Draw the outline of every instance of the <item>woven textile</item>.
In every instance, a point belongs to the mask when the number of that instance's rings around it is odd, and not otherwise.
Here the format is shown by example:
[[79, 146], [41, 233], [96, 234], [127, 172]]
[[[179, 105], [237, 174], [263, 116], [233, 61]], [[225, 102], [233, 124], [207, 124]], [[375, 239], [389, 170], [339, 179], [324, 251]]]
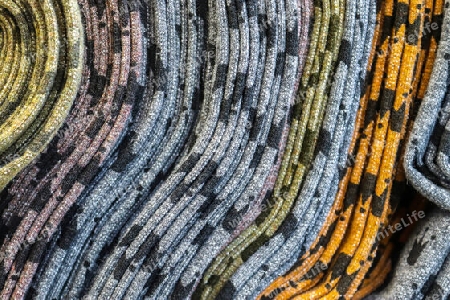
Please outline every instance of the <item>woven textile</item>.
[[448, 67], [450, 4], [449, 0], [228, 0], [224, 1], [106, 0], [0, 0], [0, 298], [10, 299], [445, 299], [450, 293], [450, 248], [447, 240], [450, 204]]

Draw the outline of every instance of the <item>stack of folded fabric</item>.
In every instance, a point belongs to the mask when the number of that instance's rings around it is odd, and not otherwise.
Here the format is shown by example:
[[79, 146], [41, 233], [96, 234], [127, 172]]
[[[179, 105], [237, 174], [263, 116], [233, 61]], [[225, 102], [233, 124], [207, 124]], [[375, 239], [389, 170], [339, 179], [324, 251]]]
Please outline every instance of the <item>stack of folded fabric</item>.
[[450, 228], [450, 150], [449, 74], [450, 0], [229, 0], [225, 1], [101, 0], [0, 0], [0, 249], [0, 298], [5, 299], [328, 299], [446, 299], [450, 294], [450, 244], [445, 237]]
[[372, 265], [380, 241], [380, 237], [397, 205], [403, 189], [404, 174], [398, 160], [402, 153], [402, 146], [407, 125], [409, 109], [420, 83], [426, 85], [428, 77], [420, 78], [429, 61], [433, 59], [434, 53], [425, 51], [431, 44], [430, 39], [418, 34], [412, 34], [422, 28], [426, 13], [440, 14], [442, 2], [434, 4], [439, 7], [433, 11], [433, 3], [412, 2], [408, 3], [386, 1], [377, 5], [378, 16], [372, 54], [373, 62], [370, 73], [371, 79], [361, 100], [359, 120], [355, 130], [351, 153], [356, 157], [355, 164], [347, 169], [346, 174], [341, 181], [335, 203], [320, 234], [309, 250], [296, 264], [295, 268], [288, 274], [279, 278], [262, 293], [262, 297], [276, 296], [282, 298], [296, 296], [307, 299], [315, 299], [326, 295], [332, 298], [343, 296], [351, 299]]
[[448, 67], [450, 22], [450, 4], [447, 0], [445, 5], [441, 36], [427, 92], [420, 102], [420, 106], [409, 138], [404, 161], [407, 178], [418, 191], [440, 207], [435, 207], [412, 234], [400, 255], [399, 261], [391, 280], [383, 290], [375, 296], [390, 299], [421, 299], [447, 299], [450, 294], [449, 284], [450, 276], [450, 266], [447, 258], [450, 252], [450, 244], [446, 235], [449, 228], [449, 214], [448, 210], [450, 190], [448, 189], [445, 160], [446, 154], [446, 129], [448, 110], [446, 101], [448, 94], [449, 71]]
[[[25, 293], [34, 275], [48, 243], [58, 228], [64, 216], [86, 190], [108, 160], [122, 138], [124, 130], [130, 121], [135, 100], [142, 101], [140, 92], [145, 72], [143, 61], [142, 33], [144, 29], [138, 13], [122, 10], [120, 15], [117, 3], [110, 7], [91, 7], [85, 1], [80, 6], [86, 30], [83, 48], [87, 52], [83, 71], [83, 80], [73, 107], [63, 127], [51, 144], [35, 163], [23, 171], [12, 185], [3, 201], [9, 203], [2, 213], [2, 241], [1, 252], [4, 254], [0, 280], [4, 286], [2, 296], [15, 298]], [[89, 9], [95, 9], [97, 13], [90, 15]], [[114, 13], [115, 18], [106, 18]]]
[[[330, 12], [328, 5], [316, 6], [315, 23], [311, 43], [317, 43], [317, 48], [310, 47], [309, 58], [314, 61], [311, 78], [306, 77], [308, 73], [303, 74], [302, 83], [310, 82], [299, 88], [307, 91], [305, 100], [300, 97], [298, 111], [294, 111], [293, 122], [295, 122], [295, 113], [298, 112], [300, 119], [297, 133], [290, 133], [293, 137], [289, 163], [285, 172], [281, 171], [278, 178], [281, 186], [278, 192], [276, 186], [274, 191], [273, 208], [262, 213], [251, 226], [217, 257], [203, 279], [204, 286], [200, 286], [197, 291], [205, 299], [221, 294], [223, 298], [230, 294], [237, 298], [253, 297], [276, 276], [282, 274], [309, 245], [322, 224], [336, 192], [339, 174], [338, 164], [347, 162], [345, 158], [339, 162], [339, 158], [346, 157], [350, 136], [347, 131], [352, 132], [359, 96], [359, 85], [365, 76], [365, 68], [370, 48], [364, 47], [364, 43], [371, 43], [375, 9], [373, 3], [359, 3], [348, 1], [344, 26], [340, 30], [340, 24], [344, 19], [342, 3], [336, 2], [332, 3]], [[321, 113], [324, 117], [321, 127], [316, 129], [313, 127], [321, 117]], [[308, 112], [310, 95], [314, 106]], [[365, 30], [368, 23], [372, 27], [369, 31]], [[289, 141], [285, 156], [289, 154]], [[323, 62], [317, 61], [321, 57], [325, 58]], [[334, 75], [330, 70], [335, 69]], [[322, 80], [315, 82], [317, 78]], [[301, 134], [305, 134], [304, 140]], [[324, 184], [331, 182], [335, 184]]]
[[449, 17], [445, 15], [442, 31], [442, 37], [437, 54], [436, 61], [431, 76], [431, 80], [424, 98], [420, 103], [413, 127], [412, 128], [404, 161], [406, 174], [408, 179], [415, 188], [423, 195], [444, 209], [450, 209], [450, 183], [449, 162], [450, 149], [449, 144], [450, 128], [448, 122], [450, 111], [450, 107], [447, 101], [450, 96], [447, 92], [448, 90], [449, 72], [447, 62], [450, 57], [448, 42], [448, 26], [446, 22]]

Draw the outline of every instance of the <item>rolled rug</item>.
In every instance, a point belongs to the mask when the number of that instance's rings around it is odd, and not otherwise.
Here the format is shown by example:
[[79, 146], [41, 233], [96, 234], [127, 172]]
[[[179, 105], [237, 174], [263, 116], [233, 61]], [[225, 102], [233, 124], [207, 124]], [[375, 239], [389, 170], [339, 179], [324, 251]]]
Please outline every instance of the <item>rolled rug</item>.
[[83, 45], [84, 36], [79, 7], [75, 0], [68, 0], [58, 4], [54, 1], [17, 1], [0, 1], [0, 25], [2, 36], [0, 59], [2, 63], [2, 70], [0, 77], [0, 192], [23, 169], [35, 159], [47, 146], [63, 123], [72, 105], [80, 84], [84, 56]]
[[[143, 50], [140, 40], [141, 30], [139, 16], [129, 12], [128, 7], [118, 7], [116, 2], [106, 6], [95, 7], [95, 12], [91, 12], [88, 3], [81, 1], [83, 22], [86, 28], [86, 63], [83, 70], [83, 81], [74, 106], [69, 115], [65, 124], [52, 143], [35, 164], [23, 171], [9, 189], [3, 200], [9, 204], [2, 214], [2, 253], [7, 253], [2, 259], [5, 274], [3, 295], [7, 295], [17, 282], [17, 287], [11, 297], [18, 297], [16, 293], [24, 294], [27, 289], [40, 262], [40, 258], [64, 216], [101, 170], [123, 136], [123, 132], [130, 121], [133, 105], [142, 88], [142, 83], [145, 72], [141, 61]], [[115, 17], [107, 21], [106, 14], [115, 13]]]

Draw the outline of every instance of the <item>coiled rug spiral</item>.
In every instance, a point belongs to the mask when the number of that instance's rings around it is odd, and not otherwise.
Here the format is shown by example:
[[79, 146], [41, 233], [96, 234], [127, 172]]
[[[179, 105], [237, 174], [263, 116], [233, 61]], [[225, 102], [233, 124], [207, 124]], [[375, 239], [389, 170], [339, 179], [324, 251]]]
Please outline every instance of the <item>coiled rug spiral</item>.
[[0, 0], [0, 299], [318, 299], [446, 299], [450, 298], [450, 136], [450, 47], [450, 0], [91, 0]]

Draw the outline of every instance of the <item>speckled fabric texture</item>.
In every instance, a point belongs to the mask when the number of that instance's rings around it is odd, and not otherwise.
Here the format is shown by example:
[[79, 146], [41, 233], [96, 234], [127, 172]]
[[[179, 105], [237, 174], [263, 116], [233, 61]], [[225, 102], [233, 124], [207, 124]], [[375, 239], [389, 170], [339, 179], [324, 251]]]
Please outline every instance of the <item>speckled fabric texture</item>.
[[340, 299], [446, 299], [450, 293], [450, 245], [447, 239], [450, 221], [449, 120], [449, 0], [185, 0], [0, 0], [0, 299], [8, 299]]
[[448, 88], [449, 75], [448, 60], [450, 56], [449, 17], [445, 16], [442, 31], [442, 37], [437, 54], [436, 60], [432, 72], [429, 87], [423, 99], [420, 103], [416, 119], [409, 138], [404, 162], [407, 178], [416, 189], [423, 195], [444, 209], [450, 209], [450, 186], [449, 157], [450, 153], [449, 136], [450, 125], [448, 125], [450, 109]]

